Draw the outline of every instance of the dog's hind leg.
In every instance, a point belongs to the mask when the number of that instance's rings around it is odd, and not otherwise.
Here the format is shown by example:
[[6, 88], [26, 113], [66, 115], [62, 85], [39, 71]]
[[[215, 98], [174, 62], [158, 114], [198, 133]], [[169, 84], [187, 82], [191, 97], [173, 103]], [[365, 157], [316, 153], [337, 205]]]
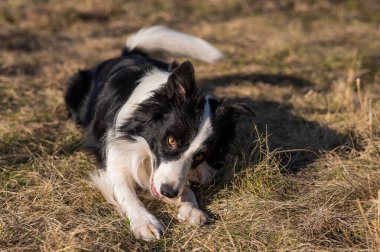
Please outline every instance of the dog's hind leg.
[[208, 219], [208, 216], [203, 211], [198, 208], [198, 204], [195, 196], [192, 190], [186, 186], [185, 186], [183, 190], [181, 195], [178, 198], [174, 199], [169, 199], [165, 198], [165, 200], [169, 203], [174, 204], [178, 209], [178, 213], [177, 218], [181, 221], [187, 222], [191, 224], [191, 225], [198, 226], [202, 225], [206, 223]]

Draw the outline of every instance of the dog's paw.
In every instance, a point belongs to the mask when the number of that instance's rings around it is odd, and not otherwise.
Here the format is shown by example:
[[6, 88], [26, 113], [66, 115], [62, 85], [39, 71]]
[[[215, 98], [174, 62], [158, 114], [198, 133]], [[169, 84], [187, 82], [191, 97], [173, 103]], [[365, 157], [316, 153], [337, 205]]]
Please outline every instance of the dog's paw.
[[191, 225], [198, 226], [205, 224], [207, 222], [208, 218], [207, 214], [206, 214], [202, 211], [191, 204], [189, 203], [185, 203], [179, 208], [179, 212], [177, 218], [181, 221], [185, 221], [191, 224]]
[[216, 174], [216, 171], [212, 167], [207, 164], [207, 162], [204, 162], [202, 163], [196, 167], [196, 169], [190, 171], [188, 178], [188, 181], [194, 183], [202, 185], [210, 183], [214, 178]]
[[136, 238], [142, 239], [146, 241], [150, 241], [160, 239], [162, 238], [164, 232], [164, 228], [162, 225], [153, 215], [149, 214], [150, 215], [145, 215], [131, 221], [131, 229], [134, 234]]

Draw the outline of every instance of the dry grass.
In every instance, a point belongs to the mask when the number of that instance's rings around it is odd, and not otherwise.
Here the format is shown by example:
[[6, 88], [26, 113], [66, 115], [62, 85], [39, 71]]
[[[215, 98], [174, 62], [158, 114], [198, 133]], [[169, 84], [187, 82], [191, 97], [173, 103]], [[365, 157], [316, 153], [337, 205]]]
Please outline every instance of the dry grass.
[[[380, 250], [380, 53], [380, 5], [374, 1], [248, 1], [219, 0], [215, 1], [121, 1], [11, 1], [0, 2], [0, 251], [61, 251], [88, 250], [92, 251], [157, 250], [247, 251], [252, 250]], [[151, 243], [135, 240], [128, 229], [128, 225], [88, 182], [88, 173], [96, 168], [93, 163], [79, 148], [82, 134], [67, 118], [62, 98], [67, 78], [79, 68], [86, 67], [118, 54], [126, 36], [140, 27], [158, 23], [163, 24], [206, 38], [220, 48], [228, 57], [222, 62], [212, 65], [195, 62], [200, 83], [206, 90], [231, 99], [245, 102], [257, 112], [257, 117], [243, 120], [239, 128], [239, 138], [222, 183], [209, 188], [196, 188], [202, 206], [213, 218], [210, 224], [197, 229], [180, 224], [174, 219], [174, 209], [153, 202], [149, 206], [163, 221], [168, 228], [164, 240]]]

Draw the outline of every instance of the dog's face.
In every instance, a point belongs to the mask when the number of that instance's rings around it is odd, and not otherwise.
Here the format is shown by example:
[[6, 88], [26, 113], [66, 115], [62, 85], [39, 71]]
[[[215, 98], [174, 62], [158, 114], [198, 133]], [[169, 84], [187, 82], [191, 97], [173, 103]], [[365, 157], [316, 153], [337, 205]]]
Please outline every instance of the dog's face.
[[177, 197], [181, 192], [188, 177], [189, 171], [210, 158], [210, 155], [215, 153], [216, 144], [225, 136], [230, 135], [234, 129], [237, 115], [246, 112], [246, 107], [239, 105], [229, 105], [214, 97], [203, 95], [196, 86], [193, 65], [189, 62], [185, 62], [177, 67], [171, 74], [166, 85], [140, 106], [135, 112], [133, 125], [129, 124], [129, 134], [142, 136], [148, 142], [154, 158], [153, 166], [150, 178], [150, 189], [152, 194], [159, 198], [165, 197], [172, 198]]

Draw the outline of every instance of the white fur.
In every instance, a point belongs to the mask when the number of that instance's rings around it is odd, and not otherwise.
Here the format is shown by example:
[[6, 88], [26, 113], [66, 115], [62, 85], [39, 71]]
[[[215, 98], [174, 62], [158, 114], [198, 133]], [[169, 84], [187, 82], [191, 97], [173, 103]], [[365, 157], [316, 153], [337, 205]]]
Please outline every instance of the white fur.
[[147, 185], [141, 181], [142, 178], [137, 173], [144, 170], [148, 181], [152, 165], [152, 161], [151, 152], [148, 144], [141, 136], [134, 142], [123, 140], [116, 140], [108, 143], [106, 164], [107, 168], [92, 175], [93, 182], [101, 191], [108, 201], [116, 206], [120, 214], [129, 217], [131, 228], [136, 237], [146, 240], [160, 239], [163, 233], [164, 229], [160, 222], [151, 214], [147, 210], [139, 199], [135, 190], [137, 182], [142, 188]]
[[204, 224], [208, 220], [208, 216], [196, 206], [195, 207], [192, 203], [186, 202], [184, 203], [183, 203], [179, 209], [179, 214], [178, 212], [177, 218], [181, 221], [186, 221], [190, 223], [191, 225], [195, 226], [199, 226]]
[[[142, 137], [138, 137], [134, 143], [126, 140], [117, 140], [108, 143], [107, 156], [107, 169], [97, 171], [93, 174], [91, 176], [94, 185], [98, 187], [109, 203], [116, 205], [120, 213], [125, 213], [125, 207], [123, 206], [123, 202], [118, 201], [115, 194], [115, 182], [111, 179], [111, 175], [116, 173], [118, 174], [127, 181], [128, 178], [133, 178], [134, 181], [129, 181], [133, 184], [135, 181], [140, 187], [147, 188], [141, 177], [138, 175], [138, 171], [144, 170], [148, 177], [151, 172], [152, 162], [152, 153], [147, 142]], [[149, 181], [149, 177], [145, 179]]]
[[119, 214], [124, 215], [124, 213], [122, 209], [115, 199], [112, 182], [110, 181], [108, 176], [107, 175], [106, 170], [99, 170], [91, 174], [91, 179], [94, 185], [100, 190], [107, 201], [116, 207], [119, 213]]
[[150, 98], [153, 92], [159, 89], [166, 84], [170, 73], [169, 72], [161, 71], [158, 69], [154, 69], [148, 73], [139, 81], [140, 83], [134, 90], [125, 104], [122, 106], [117, 115], [115, 124], [116, 130], [122, 123], [126, 122], [129, 117], [131, 117], [136, 108], [138, 104], [140, 104], [149, 98]]
[[210, 183], [212, 181], [216, 174], [216, 170], [210, 166], [209, 165], [206, 161], [204, 161], [193, 170], [191, 170], [188, 177], [188, 181], [200, 184], [202, 185]]
[[202, 211], [198, 209], [198, 204], [195, 196], [192, 190], [186, 186], [184, 186], [183, 190], [179, 197], [174, 199], [166, 199], [167, 202], [175, 205], [178, 209], [178, 213], [177, 218], [181, 221], [185, 221], [195, 226], [203, 225], [208, 219], [208, 216]]
[[203, 116], [200, 125], [199, 129], [196, 136], [193, 140], [188, 149], [177, 160], [168, 162], [162, 162], [158, 168], [154, 175], [154, 184], [159, 193], [160, 189], [163, 184], [170, 184], [174, 188], [182, 188], [187, 179], [187, 175], [188, 175], [194, 154], [196, 154], [203, 145], [212, 132], [211, 115], [211, 109], [209, 103], [209, 99], [210, 98], [206, 97]]
[[186, 152], [185, 154], [193, 154], [201, 148], [204, 143], [205, 140], [209, 137], [212, 132], [211, 113], [211, 108], [209, 102], [209, 96], [205, 96], [205, 103], [203, 115], [200, 125], [199, 129], [196, 136], [192, 142], [189, 148]]
[[129, 50], [138, 49], [146, 53], [151, 57], [168, 62], [172, 62], [172, 58], [181, 57], [189, 57], [211, 63], [217, 61], [223, 57], [222, 53], [206, 41], [196, 37], [175, 31], [162, 26], [153, 26], [151, 27], [142, 29], [128, 38], [126, 45]]
[[112, 170], [108, 167], [108, 163], [109, 164], [115, 165], [115, 163], [121, 163], [116, 167], [122, 166], [127, 168], [127, 171], [123, 171], [131, 176], [138, 185], [143, 188], [148, 188], [150, 183], [144, 183], [143, 178], [137, 173], [143, 171], [149, 176], [153, 165], [152, 163], [154, 159], [153, 153], [150, 149], [149, 145], [143, 137], [135, 137], [135, 141], [121, 140], [115, 140], [111, 139], [107, 144], [107, 170]]

